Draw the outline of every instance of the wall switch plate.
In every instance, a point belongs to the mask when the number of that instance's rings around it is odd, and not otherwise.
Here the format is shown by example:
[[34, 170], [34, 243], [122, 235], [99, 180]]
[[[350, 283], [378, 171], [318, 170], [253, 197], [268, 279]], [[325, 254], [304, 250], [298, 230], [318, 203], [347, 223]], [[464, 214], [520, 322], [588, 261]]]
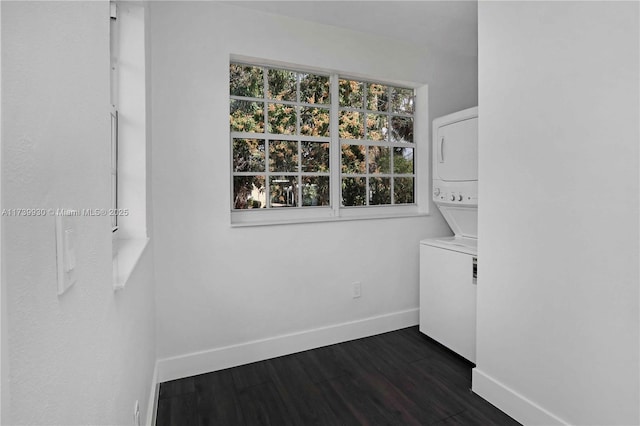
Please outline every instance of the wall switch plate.
[[58, 285], [58, 295], [64, 294], [76, 281], [76, 231], [73, 222], [74, 216], [57, 215], [55, 218], [56, 236], [57, 279]]

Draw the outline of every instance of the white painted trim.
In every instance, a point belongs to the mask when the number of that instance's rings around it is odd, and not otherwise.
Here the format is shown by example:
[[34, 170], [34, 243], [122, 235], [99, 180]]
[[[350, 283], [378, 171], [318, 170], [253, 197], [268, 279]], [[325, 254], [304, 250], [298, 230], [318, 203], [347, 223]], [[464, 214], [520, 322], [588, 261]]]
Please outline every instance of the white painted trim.
[[113, 283], [114, 291], [124, 289], [130, 277], [137, 266], [149, 242], [149, 238], [139, 239], [116, 239], [113, 242], [115, 249], [113, 250], [115, 254], [113, 257]]
[[[293, 220], [273, 220], [258, 222], [247, 222], [233, 223], [229, 226], [233, 228], [284, 225], [297, 224], [320, 223], [341, 222], [359, 220], [372, 220], [395, 219], [417, 218], [422, 217], [428, 217], [429, 214], [417, 212], [416, 213], [405, 211], [394, 214], [382, 214], [380, 209], [378, 214], [368, 211], [369, 215], [363, 216], [339, 216], [326, 218], [312, 217]], [[354, 207], [346, 209], [357, 209], [360, 207]], [[341, 212], [344, 213], [345, 208], [341, 208]], [[371, 207], [365, 207], [367, 209], [372, 209]]]
[[159, 391], [158, 372], [158, 362], [156, 361], [153, 375], [151, 383], [148, 404], [147, 408], [145, 426], [155, 426], [156, 422], [156, 418], [158, 402]]
[[543, 425], [547, 426], [556, 425], [569, 425], [569, 423], [563, 420], [532, 401], [483, 372], [476, 367], [472, 371], [472, 391], [480, 396], [519, 422], [526, 425]]
[[316, 348], [374, 335], [417, 325], [419, 321], [419, 308], [407, 310], [309, 330], [212, 349], [158, 360], [157, 364], [158, 376], [158, 383], [219, 370]]
[[[5, 268], [1, 265], [5, 265], [2, 234], [3, 224], [0, 222], [0, 424], [7, 424], [9, 417], [9, 373], [8, 369], [9, 363], [8, 352], [8, 326], [6, 302], [7, 304], [6, 289]], [[1, 184], [2, 180], [1, 155], [0, 149], [0, 208], [2, 208]], [[0, 4], [0, 24], [2, 21], [2, 4]], [[0, 118], [2, 117], [2, 104], [0, 101]], [[0, 119], [0, 134], [2, 134], [2, 120]], [[0, 68], [1, 70], [2, 59], [0, 54]], [[0, 46], [2, 36], [0, 34]], [[0, 95], [2, 91], [0, 84]]]

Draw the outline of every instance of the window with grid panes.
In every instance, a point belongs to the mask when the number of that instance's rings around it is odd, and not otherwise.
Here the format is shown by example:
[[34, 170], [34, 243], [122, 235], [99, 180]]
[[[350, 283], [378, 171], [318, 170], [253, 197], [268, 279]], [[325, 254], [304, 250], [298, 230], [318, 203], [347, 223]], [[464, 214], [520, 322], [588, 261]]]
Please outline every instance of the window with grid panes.
[[370, 206], [414, 203], [414, 183], [415, 179], [414, 162], [413, 118], [413, 89], [393, 87], [377, 83], [343, 79], [339, 79], [340, 102], [339, 115], [339, 134], [341, 154], [341, 198], [343, 206]]
[[[323, 209], [331, 210], [334, 217], [339, 208], [414, 204], [415, 200], [415, 184], [413, 127], [414, 89], [343, 78], [339, 76], [240, 63], [230, 63], [230, 115], [232, 180], [231, 201], [233, 211]], [[340, 155], [332, 160], [335, 153]]]
[[232, 134], [233, 209], [330, 206], [330, 169], [329, 164], [330, 140], [330, 76], [238, 64], [230, 64], [230, 126]]

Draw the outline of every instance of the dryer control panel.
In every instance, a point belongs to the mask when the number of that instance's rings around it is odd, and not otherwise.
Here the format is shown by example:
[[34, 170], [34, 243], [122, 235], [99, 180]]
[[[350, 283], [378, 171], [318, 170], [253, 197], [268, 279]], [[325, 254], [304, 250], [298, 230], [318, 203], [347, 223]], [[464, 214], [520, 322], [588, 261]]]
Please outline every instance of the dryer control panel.
[[477, 182], [452, 183], [434, 180], [433, 185], [433, 199], [436, 204], [458, 205], [471, 206], [478, 206], [478, 201]]
[[434, 201], [465, 205], [478, 205], [477, 195], [468, 194], [461, 192], [454, 192], [442, 191], [440, 188], [436, 187], [434, 189]]

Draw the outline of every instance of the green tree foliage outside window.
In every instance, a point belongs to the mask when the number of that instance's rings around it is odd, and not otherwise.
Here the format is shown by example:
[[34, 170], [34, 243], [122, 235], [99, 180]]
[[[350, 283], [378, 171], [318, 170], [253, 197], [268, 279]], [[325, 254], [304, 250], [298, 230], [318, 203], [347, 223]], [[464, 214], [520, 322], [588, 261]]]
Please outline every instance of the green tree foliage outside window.
[[371, 82], [343, 79], [339, 79], [339, 135], [341, 143], [341, 198], [343, 206], [384, 205], [411, 204], [415, 202], [414, 142], [413, 137], [413, 90]]
[[292, 207], [330, 206], [332, 189], [330, 163], [332, 145], [341, 152], [340, 183], [334, 190], [339, 191], [343, 206], [358, 206], [414, 203], [413, 116], [413, 90], [357, 80], [339, 79], [337, 84], [339, 112], [336, 118], [338, 135], [331, 135], [331, 78], [327, 75], [243, 64], [231, 63], [230, 68], [230, 128], [232, 144], [232, 205], [234, 210]]

